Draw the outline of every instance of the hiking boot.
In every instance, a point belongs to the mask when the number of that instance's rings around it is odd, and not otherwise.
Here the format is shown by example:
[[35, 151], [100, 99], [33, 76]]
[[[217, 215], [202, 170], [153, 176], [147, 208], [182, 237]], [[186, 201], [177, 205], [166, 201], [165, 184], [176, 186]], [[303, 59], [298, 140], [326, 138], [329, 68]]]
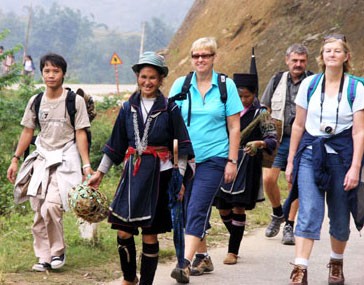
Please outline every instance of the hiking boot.
[[202, 258], [195, 256], [195, 258], [192, 264], [191, 275], [194, 276], [198, 276], [203, 274], [207, 272], [210, 272], [214, 270], [214, 267], [210, 256], [209, 256]]
[[181, 268], [177, 267], [173, 269], [170, 276], [175, 279], [178, 283], [182, 283], [184, 284], [189, 283], [189, 278], [191, 271], [191, 270], [190, 266], [186, 266], [185, 268]]
[[272, 219], [265, 232], [265, 236], [268, 237], [274, 237], [278, 234], [280, 230], [280, 226], [285, 220], [284, 216], [283, 215], [279, 217], [275, 216], [276, 215], [271, 215]]
[[44, 272], [51, 269], [51, 265], [49, 263], [43, 262], [39, 262], [37, 263], [32, 266], [32, 270], [40, 272]]
[[137, 285], [139, 281], [138, 277], [136, 276], [133, 282], [128, 281], [126, 280], [122, 280], [122, 285]]
[[344, 285], [345, 277], [344, 279], [343, 268], [343, 260], [331, 259], [328, 265], [327, 266], [329, 269], [328, 284], [331, 285]]
[[54, 269], [58, 269], [64, 266], [66, 259], [65, 254], [60, 255], [62, 256], [52, 256], [51, 261], [51, 268]]
[[291, 273], [289, 285], [306, 285], [308, 284], [307, 279], [307, 269], [302, 266], [298, 265], [294, 265], [294, 268]]
[[228, 253], [223, 262], [223, 263], [228, 265], [232, 265], [237, 263], [238, 256], [236, 254], [232, 253]]
[[290, 224], [286, 224], [283, 229], [283, 231], [282, 244], [287, 245], [295, 245], [295, 240], [293, 232], [293, 228]]

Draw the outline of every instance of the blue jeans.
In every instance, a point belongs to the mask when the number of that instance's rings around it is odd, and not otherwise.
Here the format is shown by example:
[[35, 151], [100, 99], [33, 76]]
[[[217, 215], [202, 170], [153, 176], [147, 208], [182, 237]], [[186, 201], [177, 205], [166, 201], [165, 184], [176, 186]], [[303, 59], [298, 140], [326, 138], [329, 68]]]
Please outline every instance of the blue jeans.
[[350, 233], [350, 212], [348, 198], [348, 192], [344, 191], [343, 187], [343, 183], [346, 171], [342, 164], [340, 157], [336, 154], [328, 154], [326, 162], [328, 170], [331, 175], [330, 188], [326, 193], [318, 188], [314, 181], [312, 154], [312, 149], [305, 149], [303, 153], [299, 166], [298, 175], [299, 207], [298, 217], [295, 232], [296, 236], [310, 239], [319, 240], [320, 236], [321, 228], [324, 217], [325, 209], [325, 193], [328, 211], [328, 215], [330, 222], [330, 228], [329, 232], [331, 236], [340, 241], [348, 241]]
[[210, 228], [209, 219], [210, 219], [212, 203], [216, 194], [221, 180], [223, 176], [226, 163], [226, 158], [214, 157], [196, 165], [196, 170], [188, 203], [187, 208], [186, 230], [185, 231], [186, 234], [196, 236], [202, 238], [205, 236], [206, 230]]

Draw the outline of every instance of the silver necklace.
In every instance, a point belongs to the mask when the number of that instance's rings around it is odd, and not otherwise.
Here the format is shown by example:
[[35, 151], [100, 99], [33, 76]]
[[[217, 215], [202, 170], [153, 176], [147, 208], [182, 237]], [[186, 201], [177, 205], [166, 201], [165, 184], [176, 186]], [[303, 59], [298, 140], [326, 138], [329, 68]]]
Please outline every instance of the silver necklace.
[[150, 126], [152, 119], [152, 117], [148, 116], [145, 126], [142, 139], [140, 139], [140, 133], [139, 129], [137, 116], [137, 112], [134, 112], [133, 115], [133, 122], [135, 138], [136, 150], [137, 148], [138, 155], [142, 155], [142, 154], [147, 147], [148, 143], [148, 134]]

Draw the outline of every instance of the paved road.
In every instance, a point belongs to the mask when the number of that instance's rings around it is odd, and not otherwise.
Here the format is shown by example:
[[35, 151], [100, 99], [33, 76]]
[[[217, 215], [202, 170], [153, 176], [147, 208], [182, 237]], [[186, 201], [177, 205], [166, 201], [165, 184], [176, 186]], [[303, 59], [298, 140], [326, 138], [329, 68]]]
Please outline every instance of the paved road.
[[[280, 243], [281, 237], [281, 232], [277, 237], [269, 239], [264, 236], [265, 229], [259, 229], [244, 238], [242, 244], [240, 252], [240, 257], [236, 265], [224, 265], [222, 262], [226, 253], [226, 248], [217, 248], [210, 251], [215, 268], [214, 272], [190, 278], [190, 284], [256, 285], [273, 285], [288, 284], [290, 274], [292, 267], [289, 263], [294, 261], [294, 246], [285, 246]], [[364, 284], [364, 273], [363, 269], [364, 261], [364, 237], [360, 237], [359, 233], [353, 225], [350, 243], [349, 241], [345, 255], [344, 270], [346, 281], [345, 285], [355, 285]], [[330, 249], [329, 238], [326, 220], [322, 233], [322, 239], [315, 244], [309, 266], [308, 279], [310, 285], [327, 285], [328, 270], [326, 267], [329, 259]], [[172, 285], [177, 283], [169, 275], [175, 264], [170, 263], [168, 264], [160, 264], [158, 267], [154, 284], [157, 285]], [[107, 283], [104, 285], [121, 285], [120, 279]]]

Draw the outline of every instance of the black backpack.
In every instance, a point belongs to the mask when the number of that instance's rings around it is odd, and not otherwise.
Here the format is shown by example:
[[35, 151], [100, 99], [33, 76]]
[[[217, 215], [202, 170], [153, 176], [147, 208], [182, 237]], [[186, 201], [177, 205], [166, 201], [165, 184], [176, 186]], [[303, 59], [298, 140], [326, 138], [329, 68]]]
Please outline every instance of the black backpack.
[[[186, 77], [184, 82], [182, 86], [181, 92], [174, 96], [170, 98], [169, 99], [170, 102], [178, 101], [187, 99], [187, 96], [189, 101], [188, 107], [188, 111], [187, 126], [190, 126], [191, 116], [191, 97], [189, 89], [190, 91], [192, 77], [194, 73], [195, 72], [190, 72]], [[223, 103], [226, 104], [227, 98], [227, 94], [226, 81], [227, 75], [226, 75], [222, 73], [218, 73], [218, 85], [220, 93], [220, 98]]]
[[[67, 88], [68, 92], [66, 98], [66, 108], [68, 113], [70, 117], [71, 124], [75, 129], [75, 115], [77, 111], [76, 108], [76, 95], [80, 96], [84, 98], [88, 113], [90, 122], [93, 120], [96, 115], [93, 100], [91, 96], [87, 96], [87, 97], [82, 94], [75, 93], [71, 89]], [[42, 98], [44, 94], [43, 91], [37, 95], [32, 104], [31, 108], [35, 108], [34, 109], [36, 116], [36, 124], [40, 130], [39, 115], [39, 111]], [[92, 137], [90, 128], [86, 128], [87, 139], [88, 143], [88, 151], [90, 152], [91, 143], [92, 141]], [[36, 136], [34, 136], [32, 140], [32, 145], [35, 142]], [[94, 107], [89, 108], [90, 104]]]

